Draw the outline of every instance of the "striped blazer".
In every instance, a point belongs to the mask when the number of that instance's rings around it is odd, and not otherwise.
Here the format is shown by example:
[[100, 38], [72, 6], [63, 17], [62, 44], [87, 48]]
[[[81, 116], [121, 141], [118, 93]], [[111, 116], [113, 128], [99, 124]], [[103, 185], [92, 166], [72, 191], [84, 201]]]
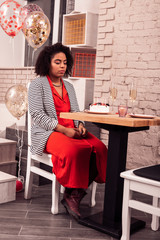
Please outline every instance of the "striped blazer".
[[[42, 155], [45, 148], [46, 143], [51, 133], [54, 132], [54, 128], [58, 125], [58, 120], [55, 107], [51, 89], [47, 77], [38, 77], [32, 81], [29, 87], [28, 95], [29, 107], [29, 111], [31, 115], [33, 122], [31, 129], [31, 150], [32, 154], [35, 154]], [[72, 84], [64, 80], [63, 81], [66, 89], [68, 93], [69, 98], [71, 107], [71, 111], [79, 111], [79, 108], [74, 88]], [[74, 121], [74, 122], [77, 128], [78, 127], [79, 121]]]

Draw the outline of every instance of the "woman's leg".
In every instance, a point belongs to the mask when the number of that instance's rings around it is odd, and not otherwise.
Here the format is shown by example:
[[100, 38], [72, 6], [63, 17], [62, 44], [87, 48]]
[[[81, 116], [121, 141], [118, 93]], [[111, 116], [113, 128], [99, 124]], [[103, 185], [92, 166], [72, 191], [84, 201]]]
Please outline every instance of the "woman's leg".
[[[93, 151], [96, 157], [93, 159], [96, 159], [96, 165], [98, 173], [96, 179], [95, 177], [95, 181], [99, 182], [100, 183], [104, 183], [106, 180], [106, 173], [107, 161], [107, 157], [108, 151], [104, 143], [101, 141], [96, 137], [90, 133], [88, 133], [88, 137], [86, 139], [91, 146], [92, 144], [93, 150]], [[92, 162], [90, 163], [94, 165], [94, 161]], [[90, 168], [95, 168], [92, 166], [90, 166]]]
[[81, 216], [79, 209], [79, 206], [82, 199], [86, 194], [87, 193], [83, 190], [85, 189], [75, 188], [66, 188], [65, 191], [63, 198], [61, 202], [64, 206], [69, 214], [73, 216], [77, 221]]
[[53, 170], [57, 178], [61, 185], [65, 186], [66, 188], [62, 202], [62, 203], [69, 213], [72, 216], [77, 219], [80, 217], [79, 206], [80, 202], [86, 193], [83, 188], [87, 188], [88, 186], [89, 173], [90, 157], [92, 150], [92, 146], [87, 142], [83, 139], [73, 139], [69, 138], [62, 134], [54, 132], [55, 133], [51, 134], [46, 146], [46, 151], [52, 154]]
[[73, 139], [66, 136], [60, 133], [55, 132], [50, 135], [50, 136], [46, 145], [46, 151], [52, 154], [53, 170], [57, 178], [61, 185], [65, 187], [72, 188], [88, 188], [89, 170], [90, 159], [91, 153], [93, 149], [92, 147], [86, 140], [82, 139]]
[[98, 172], [96, 164], [96, 156], [95, 152], [92, 152], [91, 155], [90, 160], [89, 175], [89, 182], [88, 186], [94, 181], [98, 174]]

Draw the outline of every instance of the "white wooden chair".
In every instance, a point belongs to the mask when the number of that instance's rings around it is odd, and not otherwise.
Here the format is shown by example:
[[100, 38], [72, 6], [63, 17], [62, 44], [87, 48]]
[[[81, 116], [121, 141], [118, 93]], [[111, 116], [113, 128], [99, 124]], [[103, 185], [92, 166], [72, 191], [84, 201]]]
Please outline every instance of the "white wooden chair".
[[[27, 163], [26, 176], [25, 187], [24, 198], [26, 199], [30, 199], [32, 194], [33, 176], [33, 174], [37, 174], [43, 177], [52, 181], [52, 203], [51, 210], [52, 214], [58, 214], [58, 206], [60, 189], [62, 194], [64, 191], [64, 187], [62, 186], [60, 187], [60, 185], [56, 178], [55, 174], [42, 169], [40, 167], [36, 166], [35, 167], [35, 162], [42, 163], [49, 166], [53, 167], [51, 159], [51, 154], [47, 154], [45, 153], [44, 152], [42, 156], [37, 155], [33, 155], [30, 151], [31, 141], [31, 116], [28, 110], [28, 150]], [[97, 183], [93, 182], [90, 186], [90, 205], [91, 207], [95, 206], [96, 202], [95, 199]]]
[[[160, 207], [160, 181], [154, 180], [149, 179], [149, 178], [138, 176], [132, 172], [138, 169], [132, 169], [134, 170], [129, 170], [121, 173], [120, 176], [125, 179], [124, 180], [123, 202], [122, 217], [122, 235], [121, 240], [129, 240], [130, 238], [130, 233], [131, 213], [131, 209], [134, 209], [142, 211], [147, 213], [152, 214], [152, 221], [151, 226], [152, 230], [157, 231], [159, 227]], [[152, 205], [145, 203], [144, 203], [139, 200], [132, 199], [132, 193], [133, 191], [149, 195], [153, 197], [153, 200]]]

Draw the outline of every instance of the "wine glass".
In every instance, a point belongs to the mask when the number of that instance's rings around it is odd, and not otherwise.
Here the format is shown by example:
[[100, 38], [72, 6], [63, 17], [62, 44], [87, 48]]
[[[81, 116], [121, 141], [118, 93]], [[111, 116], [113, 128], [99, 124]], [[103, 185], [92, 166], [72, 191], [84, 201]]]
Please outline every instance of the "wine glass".
[[112, 83], [110, 89], [110, 97], [112, 100], [112, 114], [113, 112], [113, 103], [117, 96], [117, 89], [114, 83]]
[[133, 103], [135, 102], [137, 95], [137, 90], [135, 82], [132, 82], [129, 93], [129, 96], [132, 103], [132, 112], [131, 112], [133, 115]]

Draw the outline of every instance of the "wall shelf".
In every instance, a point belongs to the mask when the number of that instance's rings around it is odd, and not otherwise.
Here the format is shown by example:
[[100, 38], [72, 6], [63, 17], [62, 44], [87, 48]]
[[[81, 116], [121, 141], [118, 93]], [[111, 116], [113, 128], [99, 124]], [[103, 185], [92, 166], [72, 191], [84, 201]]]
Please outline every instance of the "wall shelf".
[[69, 14], [63, 15], [63, 26], [62, 43], [65, 45], [70, 46], [74, 45], [79, 46], [96, 47], [97, 42], [97, 38], [98, 18], [98, 14], [93, 13], [89, 12], [85, 12], [87, 13], [81, 13]]
[[72, 77], [83, 78], [94, 78], [95, 76], [95, 71], [96, 53], [96, 49], [86, 48], [71, 48], [72, 53], [74, 60], [73, 72]]

